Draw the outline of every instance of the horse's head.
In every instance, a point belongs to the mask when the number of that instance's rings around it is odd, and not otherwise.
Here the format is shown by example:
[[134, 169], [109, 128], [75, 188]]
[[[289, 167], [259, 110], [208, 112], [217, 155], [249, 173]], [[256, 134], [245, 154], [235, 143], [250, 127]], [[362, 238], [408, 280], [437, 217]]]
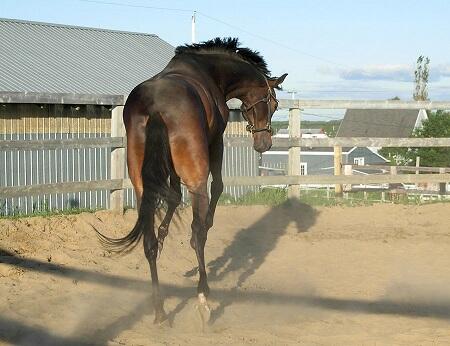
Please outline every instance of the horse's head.
[[264, 77], [265, 85], [261, 87], [251, 88], [247, 94], [242, 97], [242, 104], [241, 109], [243, 117], [248, 122], [247, 129], [252, 135], [254, 142], [254, 149], [261, 153], [270, 149], [272, 145], [272, 141], [271, 137], [272, 133], [271, 120], [273, 113], [276, 111], [278, 104], [275, 91], [286, 78], [287, 74], [284, 74], [280, 77], [268, 78]]

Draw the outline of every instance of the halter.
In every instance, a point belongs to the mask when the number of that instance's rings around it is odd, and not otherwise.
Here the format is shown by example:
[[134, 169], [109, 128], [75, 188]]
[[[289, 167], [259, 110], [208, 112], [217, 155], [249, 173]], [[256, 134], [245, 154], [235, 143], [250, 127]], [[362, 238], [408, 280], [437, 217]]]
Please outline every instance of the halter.
[[[243, 102], [241, 107], [242, 115], [247, 122], [246, 130], [252, 134], [259, 132], [267, 131], [272, 135], [273, 131], [271, 126], [270, 107], [270, 101], [273, 99], [278, 106], [278, 101], [275, 95], [269, 85], [267, 79], [265, 79], [268, 89], [267, 96], [255, 102], [249, 106], [246, 106]], [[256, 113], [254, 109], [257, 104], [262, 102], [266, 103], [268, 108], [268, 117], [266, 126], [262, 128], [256, 128], [255, 126], [249, 118], [247, 114], [250, 110], [253, 110], [254, 117], [252, 118], [255, 119], [256, 117]]]

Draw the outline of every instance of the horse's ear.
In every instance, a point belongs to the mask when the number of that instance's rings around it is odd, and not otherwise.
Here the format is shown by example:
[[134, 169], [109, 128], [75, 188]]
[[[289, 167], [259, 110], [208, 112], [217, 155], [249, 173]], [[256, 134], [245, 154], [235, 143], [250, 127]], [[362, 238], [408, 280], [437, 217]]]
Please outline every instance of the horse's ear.
[[286, 73], [279, 77], [275, 77], [271, 78], [268, 80], [269, 84], [272, 88], [276, 88], [278, 89], [280, 88], [280, 84], [282, 84], [288, 74]]

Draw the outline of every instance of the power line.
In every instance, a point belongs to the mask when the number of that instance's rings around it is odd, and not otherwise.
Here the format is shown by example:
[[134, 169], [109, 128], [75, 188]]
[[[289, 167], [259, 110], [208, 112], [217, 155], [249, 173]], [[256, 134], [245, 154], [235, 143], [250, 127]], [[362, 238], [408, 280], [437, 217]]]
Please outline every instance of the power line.
[[303, 115], [307, 115], [316, 117], [329, 119], [334, 120], [340, 120], [343, 118], [339, 118], [323, 115], [321, 115], [313, 113], [305, 112], [302, 111], [301, 114]]
[[292, 47], [257, 34], [255, 34], [249, 31], [224, 21], [208, 15], [202, 12], [197, 11], [197, 13], [204, 17], [222, 24], [257, 38], [271, 43], [290, 50], [300, 54], [314, 58], [330, 64], [342, 67], [349, 67], [347, 66], [318, 56], [296, 49]]
[[306, 90], [302, 89], [302, 90], [295, 92], [298, 93], [390, 93], [394, 94], [399, 93], [409, 92], [409, 90], [399, 91], [398, 89], [397, 91], [393, 90]]
[[[337, 66], [344, 67], [348, 67], [344, 65], [321, 57], [305, 52], [292, 47], [260, 35], [251, 32], [247, 30], [219, 19], [211, 16], [199, 11], [195, 11], [199, 15], [227, 26], [234, 29], [270, 43], [284, 48], [295, 52], [302, 55], [308, 56], [315, 59]], [[163, 10], [188, 13], [193, 13], [194, 11], [193, 9], [171, 8], [150, 6], [116, 2], [111, 1], [93, 0], [78, 0], [78, 1], [97, 4], [118, 6], [125, 7], [137, 8], [150, 9]]]
[[180, 12], [187, 12], [192, 13], [193, 11], [192, 9], [170, 8], [164, 7], [160, 7], [144, 5], [140, 5], [125, 3], [113, 2], [109, 1], [93, 0], [78, 0], [78, 1], [90, 3], [100, 4], [105, 5], [109, 5], [125, 7], [138, 8], [151, 9], [162, 10]]

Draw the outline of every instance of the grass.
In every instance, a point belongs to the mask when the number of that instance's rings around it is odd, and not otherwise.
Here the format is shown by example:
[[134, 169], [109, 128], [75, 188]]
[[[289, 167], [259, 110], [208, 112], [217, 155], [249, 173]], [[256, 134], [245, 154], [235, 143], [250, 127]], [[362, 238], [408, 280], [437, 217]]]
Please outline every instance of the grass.
[[[300, 202], [313, 206], [366, 206], [378, 203], [388, 203], [410, 205], [417, 205], [435, 203], [441, 203], [450, 202], [450, 200], [433, 200], [425, 201], [418, 196], [410, 195], [400, 195], [397, 200], [392, 201], [386, 198], [385, 201], [382, 201], [382, 191], [369, 191], [365, 193], [363, 191], [349, 192], [347, 198], [340, 197], [336, 197], [334, 190], [330, 189], [327, 197], [327, 191], [324, 189], [312, 189], [310, 190], [301, 190], [300, 195]], [[283, 188], [278, 188], [266, 187], [254, 192], [250, 192], [236, 200], [231, 195], [223, 194], [219, 200], [219, 204], [224, 205], [279, 205], [287, 200], [287, 190]]]
[[80, 214], [86, 212], [92, 213], [101, 209], [77, 208], [71, 208], [63, 210], [58, 209], [40, 210], [35, 210], [31, 213], [26, 214], [25, 212], [17, 208], [11, 212], [7, 214], [2, 210], [0, 213], [0, 219], [17, 219], [27, 217], [38, 217], [36, 216], [47, 217], [61, 215], [71, 215]]
[[[450, 199], [438, 199], [422, 200], [420, 196], [410, 195], [400, 195], [398, 199], [393, 201], [387, 199], [383, 202], [381, 191], [369, 191], [365, 193], [361, 191], [353, 192], [348, 193], [348, 198], [336, 197], [333, 189], [329, 190], [327, 197], [327, 189], [314, 189], [306, 190], [302, 189], [300, 193], [300, 202], [312, 206], [324, 206], [328, 207], [335, 206], [368, 206], [378, 203], [388, 203], [408, 205], [418, 205], [438, 203], [450, 203]], [[222, 194], [219, 200], [219, 205], [263, 205], [272, 206], [279, 205], [287, 200], [287, 190], [284, 188], [264, 187], [256, 191], [251, 191], [237, 199], [228, 194]], [[96, 209], [72, 207], [63, 210], [55, 209], [49, 209], [47, 204], [43, 204], [40, 209], [35, 208], [33, 212], [28, 214], [18, 208], [6, 214], [4, 205], [0, 204], [0, 219], [18, 219], [18, 218], [39, 216], [46, 217], [61, 215], [72, 215], [87, 212], [92, 213], [102, 209], [100, 208]], [[187, 203], [183, 203], [182, 207], [190, 207], [189, 200]], [[131, 208], [125, 206], [125, 210]]]

